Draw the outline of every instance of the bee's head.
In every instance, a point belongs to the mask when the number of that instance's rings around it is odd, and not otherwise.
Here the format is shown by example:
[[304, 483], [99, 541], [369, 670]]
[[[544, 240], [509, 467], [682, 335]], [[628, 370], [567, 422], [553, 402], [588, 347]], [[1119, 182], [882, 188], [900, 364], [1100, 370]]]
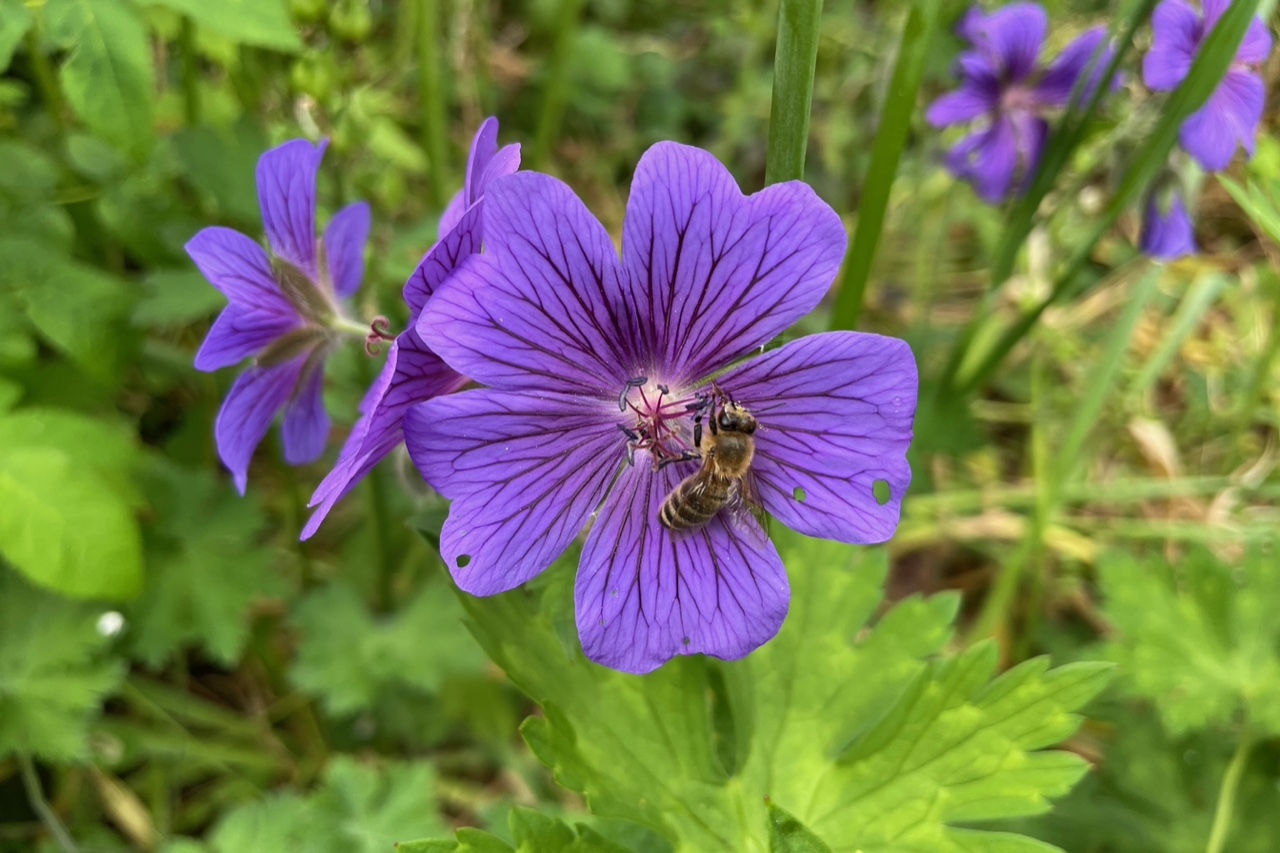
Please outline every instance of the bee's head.
[[756, 431], [757, 421], [746, 409], [734, 402], [728, 402], [720, 410], [717, 416], [717, 424], [722, 431], [735, 432], [751, 435]]

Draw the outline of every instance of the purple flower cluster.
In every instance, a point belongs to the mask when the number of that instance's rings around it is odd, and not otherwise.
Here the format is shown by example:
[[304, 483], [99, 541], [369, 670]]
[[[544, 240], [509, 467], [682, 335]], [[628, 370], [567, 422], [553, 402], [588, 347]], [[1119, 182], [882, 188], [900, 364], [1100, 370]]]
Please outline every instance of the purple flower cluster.
[[[882, 543], [894, 533], [910, 475], [905, 453], [911, 440], [918, 381], [913, 355], [901, 340], [848, 332], [810, 336], [765, 352], [765, 345], [816, 307], [833, 282], [847, 245], [842, 221], [807, 185], [791, 181], [745, 197], [724, 167], [705, 151], [670, 143], [654, 145], [637, 166], [624, 227], [621, 259], [610, 236], [567, 186], [546, 175], [520, 171], [518, 146], [497, 147], [497, 123], [489, 119], [475, 137], [463, 190], [442, 217], [439, 239], [403, 288], [411, 322], [396, 338], [333, 469], [316, 490], [304, 538], [313, 534], [336, 502], [402, 441], [427, 483], [453, 502], [441, 535], [441, 553], [461, 588], [479, 596], [511, 590], [547, 569], [587, 527], [575, 595], [579, 633], [588, 658], [627, 672], [647, 673], [679, 653], [740, 658], [775, 635], [790, 602], [785, 569], [753, 508], [803, 533], [853, 543]], [[231, 301], [197, 357], [201, 368], [214, 369], [255, 358], [225, 403], [218, 427], [219, 450], [243, 492], [249, 457], [282, 407], [287, 461], [312, 461], [323, 451], [329, 425], [321, 400], [323, 358], [341, 336], [369, 331], [342, 314], [338, 301], [359, 286], [369, 210], [356, 205], [336, 215], [320, 241], [315, 240], [315, 175], [323, 149], [298, 140], [263, 155], [258, 177], [272, 258], [249, 238], [217, 227], [204, 230], [188, 246], [194, 261]], [[731, 401], [755, 418], [754, 459], [728, 503], [702, 525], [676, 532], [660, 523], [660, 507], [681, 482], [710, 462], [698, 436], [701, 423]]]

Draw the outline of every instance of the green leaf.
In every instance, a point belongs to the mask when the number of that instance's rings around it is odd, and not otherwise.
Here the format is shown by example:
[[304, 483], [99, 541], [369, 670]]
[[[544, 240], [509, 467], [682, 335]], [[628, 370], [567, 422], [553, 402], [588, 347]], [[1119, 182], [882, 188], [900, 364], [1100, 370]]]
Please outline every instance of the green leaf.
[[73, 40], [74, 48], [60, 70], [62, 87], [68, 103], [78, 116], [97, 134], [132, 151], [143, 151], [152, 140], [152, 105], [155, 99], [155, 84], [150, 48], [143, 22], [132, 6], [120, 0], [48, 0], [43, 12], [49, 29]]
[[59, 598], [29, 585], [18, 575], [0, 566], [0, 759], [16, 751], [28, 752], [52, 761], [69, 761], [85, 759], [87, 727], [99, 710], [103, 698], [116, 689], [124, 669], [105, 655], [109, 641], [95, 627], [101, 609]]
[[629, 819], [653, 828], [683, 851], [767, 851], [771, 826], [764, 797], [789, 813], [831, 848], [875, 853], [980, 849], [1041, 850], [1036, 841], [951, 826], [1038, 813], [1072, 788], [1087, 766], [1073, 753], [1047, 750], [1072, 734], [1080, 721], [1073, 713], [1099, 691], [1110, 677], [1108, 664], [1076, 664], [1053, 670], [1040, 658], [997, 677], [995, 647], [983, 644], [952, 658], [934, 659], [948, 644], [957, 598], [908, 599], [891, 610], [869, 632], [862, 629], [878, 608], [887, 567], [884, 553], [811, 540], [784, 531], [777, 537], [794, 586], [791, 611], [779, 637], [743, 661], [720, 665], [701, 658], [679, 659], [642, 679], [607, 670], [585, 661], [572, 634], [571, 572], [553, 571], [545, 596], [523, 591], [465, 602], [473, 629], [493, 659], [544, 709], [544, 717], [528, 719], [522, 729], [531, 748], [566, 787], [583, 792], [596, 815]]
[[257, 122], [242, 120], [228, 127], [201, 126], [185, 128], [172, 138], [174, 152], [188, 181], [216, 204], [216, 214], [254, 226], [260, 219], [258, 196], [254, 177], [258, 158], [268, 146], [268, 141]]
[[1174, 567], [1157, 555], [1142, 559], [1113, 553], [1099, 568], [1107, 615], [1121, 635], [1109, 648], [1130, 690], [1154, 701], [1161, 720], [1175, 736], [1211, 727], [1229, 726], [1246, 713], [1251, 727], [1262, 733], [1280, 736], [1280, 621], [1275, 614], [1275, 602], [1280, 600], [1280, 565], [1273, 551], [1256, 545], [1230, 567], [1204, 548], [1192, 548]]
[[512, 808], [508, 820], [508, 827], [516, 846], [512, 846], [495, 835], [472, 828], [459, 829], [454, 840], [439, 839], [405, 842], [397, 845], [397, 853], [500, 853], [632, 853], [631, 849], [608, 839], [583, 824], [571, 827], [559, 818], [517, 806]]
[[819, 839], [793, 816], [768, 800], [767, 805], [769, 825], [769, 853], [831, 853], [831, 848]]
[[302, 44], [290, 20], [285, 0], [221, 0], [215, 3], [204, 0], [143, 0], [144, 5], [162, 6], [189, 16], [197, 23], [241, 43], [288, 52], [301, 50]]
[[129, 641], [134, 655], [154, 668], [165, 662], [173, 652], [186, 644], [200, 644], [214, 660], [230, 667], [238, 659], [249, 634], [249, 608], [257, 599], [283, 594], [281, 579], [273, 573], [274, 552], [257, 543], [267, 521], [257, 500], [237, 496], [228, 485], [205, 472], [185, 469], [164, 462], [153, 465], [148, 494], [157, 516], [147, 532], [149, 569], [143, 594], [129, 607]]
[[513, 807], [509, 817], [509, 828], [517, 845], [516, 849], [517, 853], [560, 853], [568, 848], [575, 841], [575, 833], [565, 824], [556, 818], [521, 807]]
[[210, 316], [228, 304], [226, 298], [218, 291], [196, 270], [163, 270], [149, 274], [143, 282], [145, 294], [138, 302], [132, 315], [132, 321], [136, 326], [157, 327], [183, 326]]
[[23, 0], [0, 0], [0, 73], [7, 70], [17, 46], [22, 40], [33, 24], [33, 19]]
[[134, 473], [141, 459], [133, 431], [127, 424], [53, 408], [29, 407], [0, 416], [0, 456], [6, 451], [25, 446], [51, 447], [62, 452], [77, 466], [90, 470], [100, 476], [114, 491], [119, 501], [134, 509], [145, 503], [134, 481]]
[[428, 585], [400, 611], [390, 616], [372, 616], [358, 593], [346, 584], [334, 584], [310, 594], [295, 610], [292, 619], [299, 632], [299, 647], [290, 677], [298, 687], [321, 697], [328, 712], [340, 716], [375, 707], [387, 691], [403, 689], [429, 694], [438, 693], [446, 673], [472, 671], [481, 665], [482, 657], [461, 623], [461, 612], [454, 594], [441, 584]]

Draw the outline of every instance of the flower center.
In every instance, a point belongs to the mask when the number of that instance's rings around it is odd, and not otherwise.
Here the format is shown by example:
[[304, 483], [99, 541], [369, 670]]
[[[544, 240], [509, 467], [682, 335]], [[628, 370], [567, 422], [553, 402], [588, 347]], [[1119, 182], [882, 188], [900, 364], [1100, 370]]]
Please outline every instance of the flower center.
[[702, 394], [689, 394], [680, 389], [672, 389], [664, 383], [642, 376], [628, 380], [618, 396], [619, 410], [635, 418], [631, 425], [619, 424], [619, 428], [628, 438], [628, 461], [633, 464], [636, 450], [642, 450], [650, 453], [655, 470], [669, 463], [697, 459], [700, 455], [693, 438], [693, 421], [696, 416], [710, 407], [710, 396]]
[[1015, 85], [1005, 90], [1000, 99], [1002, 109], [1007, 112], [1037, 113], [1040, 106], [1033, 91], [1027, 87]]

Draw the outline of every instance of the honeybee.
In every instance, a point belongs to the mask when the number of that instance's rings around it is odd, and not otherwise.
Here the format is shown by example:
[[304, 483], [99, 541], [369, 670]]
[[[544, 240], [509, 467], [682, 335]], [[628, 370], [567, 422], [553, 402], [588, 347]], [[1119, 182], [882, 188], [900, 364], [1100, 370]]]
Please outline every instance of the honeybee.
[[753, 503], [748, 476], [755, 451], [756, 420], [746, 409], [734, 402], [728, 401], [718, 408], [711, 402], [708, 435], [703, 435], [701, 415], [694, 422], [694, 444], [702, 459], [702, 467], [681, 482], [665, 499], [660, 510], [660, 521], [663, 526], [674, 531], [692, 530], [702, 526], [737, 498]]

